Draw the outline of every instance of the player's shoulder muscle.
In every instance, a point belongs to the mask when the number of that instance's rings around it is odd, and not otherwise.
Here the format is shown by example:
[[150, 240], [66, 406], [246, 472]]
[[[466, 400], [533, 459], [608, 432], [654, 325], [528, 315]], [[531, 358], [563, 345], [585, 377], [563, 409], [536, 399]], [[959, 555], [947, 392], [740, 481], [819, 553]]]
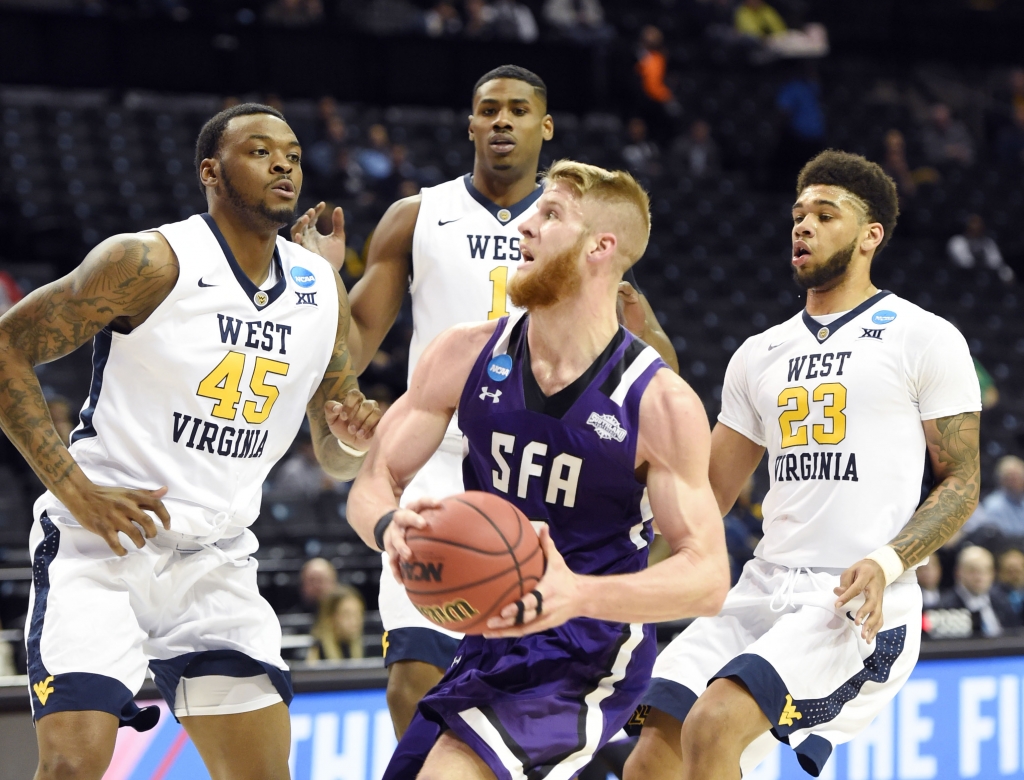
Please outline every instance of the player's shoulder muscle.
[[91, 250], [81, 264], [67, 277], [69, 297], [104, 300], [112, 318], [128, 317], [134, 320], [147, 316], [164, 300], [176, 283], [179, 270], [177, 259], [168, 241], [156, 231], [115, 235], [103, 241]]
[[703, 453], [702, 460], [706, 463], [710, 439], [710, 427], [705, 409], [698, 395], [687, 382], [666, 367], [656, 372], [645, 390], [640, 403], [640, 421], [638, 441], [638, 460], [670, 464], [682, 458], [689, 459], [694, 453]]
[[428, 345], [416, 366], [410, 381], [410, 395], [428, 391], [432, 393], [441, 390], [447, 399], [454, 399], [453, 409], [478, 357], [497, 327], [498, 319], [486, 322], [460, 324], [445, 330]]

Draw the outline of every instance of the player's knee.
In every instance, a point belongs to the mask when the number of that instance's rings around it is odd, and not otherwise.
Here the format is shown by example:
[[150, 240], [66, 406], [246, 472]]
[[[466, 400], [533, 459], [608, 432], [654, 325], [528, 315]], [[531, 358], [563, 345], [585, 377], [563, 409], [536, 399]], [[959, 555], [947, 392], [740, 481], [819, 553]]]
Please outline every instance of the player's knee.
[[48, 751], [40, 757], [35, 780], [100, 780], [107, 767], [107, 762], [96, 756], [88, 753], [80, 753], [58, 748]]
[[690, 712], [681, 728], [681, 746], [684, 754], [695, 755], [719, 750], [735, 737], [734, 730], [731, 726], [733, 714], [728, 702], [718, 697], [700, 697]]
[[624, 780], [654, 780], [658, 778], [678, 778], [682, 771], [682, 762], [680, 742], [681, 723], [675, 718], [660, 711], [652, 709], [648, 715], [636, 746], [627, 759], [624, 769]]
[[415, 714], [419, 702], [441, 676], [440, 670], [421, 662], [410, 662], [400, 661], [390, 666], [386, 692], [387, 704], [399, 736], [406, 730]]

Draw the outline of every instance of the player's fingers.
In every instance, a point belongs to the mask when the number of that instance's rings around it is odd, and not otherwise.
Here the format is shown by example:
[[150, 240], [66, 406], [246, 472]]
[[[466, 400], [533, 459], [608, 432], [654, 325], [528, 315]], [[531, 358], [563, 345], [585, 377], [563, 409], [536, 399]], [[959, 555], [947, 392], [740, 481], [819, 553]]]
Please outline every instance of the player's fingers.
[[351, 389], [346, 394], [342, 400], [342, 409], [340, 415], [342, 419], [347, 421], [352, 418], [356, 411], [365, 399], [363, 393], [357, 389]]
[[835, 607], [839, 609], [863, 591], [867, 583], [863, 580], [856, 580], [840, 594], [836, 602]]
[[320, 202], [311, 210], [313, 213], [311, 222], [314, 222], [319, 219], [320, 216], [323, 212], [326, 207], [326, 202]]
[[101, 534], [108, 545], [117, 556], [122, 557], [126, 555], [127, 551], [121, 544], [117, 534], [117, 529], [113, 528], [109, 528]]
[[374, 405], [370, 413], [363, 422], [358, 434], [359, 437], [367, 439], [371, 438], [384, 413], [374, 401]]
[[308, 222], [308, 218], [304, 215], [299, 217], [293, 225], [290, 232], [291, 239], [293, 242], [302, 244], [302, 235]]
[[141, 527], [143, 532], [147, 538], [153, 538], [157, 536], [157, 528], [151, 517], [145, 512], [140, 509], [131, 513], [130, 519], [131, 523]]
[[332, 215], [332, 219], [333, 235], [342, 237], [343, 238], [345, 234], [345, 219], [343, 209], [340, 207], [336, 207]]
[[638, 294], [635, 288], [628, 282], [622, 281], [619, 285], [618, 292], [624, 299], [630, 302], [638, 300]]
[[441, 500], [435, 498], [430, 496], [424, 496], [409, 503], [405, 508], [414, 513], [418, 513], [430, 509], [439, 509], [443, 506]]
[[144, 548], [145, 542], [145, 538], [141, 530], [130, 519], [122, 518], [117, 524], [117, 530], [123, 533], [129, 537], [138, 549]]

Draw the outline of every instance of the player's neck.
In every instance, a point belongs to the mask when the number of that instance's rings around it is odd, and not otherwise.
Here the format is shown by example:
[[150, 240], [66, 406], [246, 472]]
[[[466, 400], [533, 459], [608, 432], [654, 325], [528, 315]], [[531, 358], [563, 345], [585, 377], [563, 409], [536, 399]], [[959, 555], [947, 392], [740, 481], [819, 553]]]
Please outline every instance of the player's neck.
[[507, 207], [512, 206], [527, 197], [536, 189], [537, 169], [536, 165], [530, 170], [523, 170], [500, 172], [489, 171], [477, 162], [474, 166], [472, 182], [474, 186], [479, 192], [498, 206]]
[[257, 286], [265, 282], [268, 277], [276, 243], [277, 231], [271, 226], [254, 226], [247, 220], [242, 219], [228, 208], [211, 205], [209, 212], [220, 229], [239, 266], [249, 279]]
[[869, 276], [865, 274], [847, 274], [834, 285], [821, 288], [812, 288], [807, 291], [806, 310], [809, 316], [824, 315], [848, 311], [853, 309], [878, 292], [878, 288], [874, 286]]
[[527, 335], [533, 372], [540, 388], [548, 397], [569, 385], [585, 372], [609, 344], [619, 327], [614, 297], [601, 296], [602, 302], [595, 305], [596, 295], [577, 294], [570, 299], [551, 306], [531, 311]]

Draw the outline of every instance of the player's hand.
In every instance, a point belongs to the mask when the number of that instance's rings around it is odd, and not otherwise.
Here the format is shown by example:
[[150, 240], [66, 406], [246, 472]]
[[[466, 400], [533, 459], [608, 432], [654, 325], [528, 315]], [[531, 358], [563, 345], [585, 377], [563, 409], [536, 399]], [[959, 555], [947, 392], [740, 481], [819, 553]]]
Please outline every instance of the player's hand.
[[406, 534], [409, 529], [424, 529], [428, 524], [420, 513], [429, 509], [441, 509], [441, 501], [428, 497], [424, 497], [411, 502], [408, 506], [397, 510], [394, 515], [384, 534], [385, 551], [389, 556], [389, 561], [393, 575], [398, 582], [404, 586], [400, 565], [402, 561], [411, 561], [413, 557], [412, 553], [406, 542]]
[[[484, 636], [488, 638], [518, 637], [554, 628], [582, 614], [582, 578], [570, 570], [551, 539], [547, 525], [542, 525], [539, 535], [541, 547], [546, 559], [546, 572], [533, 591], [522, 599], [523, 611], [522, 622], [516, 625], [520, 609], [518, 601], [503, 608], [499, 616], [489, 619]], [[539, 613], [537, 595], [538, 590], [542, 596]]]
[[369, 449], [369, 442], [382, 415], [380, 408], [376, 401], [369, 400], [357, 389], [351, 389], [341, 402], [330, 400], [325, 405], [325, 417], [332, 434], [352, 448], [363, 451]]
[[170, 528], [170, 516], [160, 499], [168, 492], [166, 486], [153, 490], [107, 487], [90, 484], [73, 498], [63, 498], [65, 504], [82, 527], [104, 539], [116, 555], [123, 556], [128, 553], [118, 538], [118, 532], [125, 533], [140, 550], [145, 544], [145, 539], [156, 537], [158, 528], [147, 511], [156, 514], [166, 530]]
[[619, 322], [637, 337], [642, 337], [646, 329], [646, 312], [641, 302], [639, 293], [629, 282], [621, 281], [618, 289], [617, 310]]
[[836, 609], [840, 610], [857, 596], [863, 594], [864, 602], [854, 617], [855, 624], [862, 627], [861, 635], [868, 643], [872, 642], [883, 624], [883, 614], [882, 605], [885, 586], [885, 575], [881, 566], [873, 560], [863, 559], [844, 571], [840, 580], [840, 586], [834, 589], [834, 593], [839, 597], [835, 604]]
[[316, 223], [326, 207], [325, 202], [320, 202], [316, 207], [308, 209], [295, 223], [291, 229], [292, 241], [321, 256], [339, 273], [346, 258], [346, 240], [344, 215], [341, 207], [336, 207], [332, 215], [332, 232], [325, 236], [317, 230]]

